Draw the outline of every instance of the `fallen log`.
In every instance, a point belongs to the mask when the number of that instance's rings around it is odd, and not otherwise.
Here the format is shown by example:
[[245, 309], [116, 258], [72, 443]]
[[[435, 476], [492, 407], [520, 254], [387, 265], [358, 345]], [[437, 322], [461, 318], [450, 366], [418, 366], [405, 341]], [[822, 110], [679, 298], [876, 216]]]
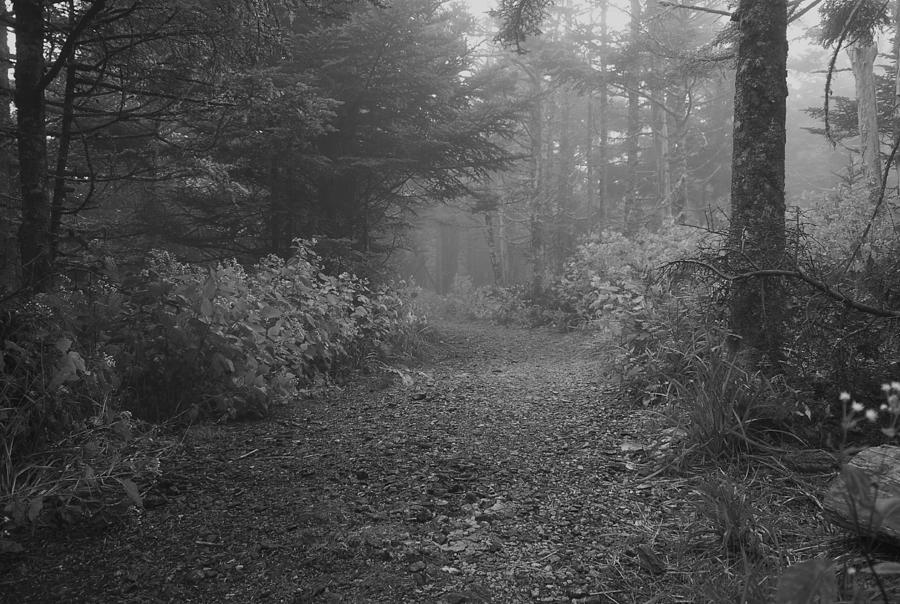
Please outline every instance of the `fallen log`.
[[888, 543], [900, 547], [900, 447], [887, 445], [865, 449], [854, 456], [833, 481], [826, 494], [823, 504], [825, 519], [859, 536]]

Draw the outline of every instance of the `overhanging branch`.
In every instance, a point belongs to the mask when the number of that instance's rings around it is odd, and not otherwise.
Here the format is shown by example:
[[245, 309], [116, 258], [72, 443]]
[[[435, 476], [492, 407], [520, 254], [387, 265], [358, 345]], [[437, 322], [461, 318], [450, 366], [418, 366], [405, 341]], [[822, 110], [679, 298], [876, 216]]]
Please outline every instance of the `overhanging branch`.
[[852, 309], [875, 316], [895, 319], [900, 318], [900, 311], [880, 308], [859, 302], [819, 280], [814, 278], [799, 270], [771, 269], [763, 269], [750, 271], [734, 275], [729, 274], [710, 264], [699, 260], [680, 260], [669, 263], [665, 266], [689, 265], [698, 266], [712, 273], [723, 280], [731, 282], [745, 281], [751, 279], [777, 277], [796, 279], [803, 282], [832, 299]]
[[661, 0], [658, 4], [662, 6], [668, 6], [673, 8], [684, 9], [730, 17], [732, 16], [732, 12], [728, 11], [693, 5], [682, 4], [665, 0]]

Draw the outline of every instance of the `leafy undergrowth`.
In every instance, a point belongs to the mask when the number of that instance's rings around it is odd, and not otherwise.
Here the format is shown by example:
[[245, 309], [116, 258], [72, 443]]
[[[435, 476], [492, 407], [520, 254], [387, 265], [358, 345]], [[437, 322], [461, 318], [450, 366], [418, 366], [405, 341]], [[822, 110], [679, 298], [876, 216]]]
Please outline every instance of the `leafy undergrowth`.
[[609, 385], [615, 381], [598, 362], [598, 346], [587, 332], [513, 329], [481, 324], [439, 324], [444, 342], [430, 364], [373, 375], [350, 375], [342, 388], [296, 404], [277, 408], [272, 418], [253, 423], [195, 426], [163, 457], [159, 477], [141, 486], [145, 509], [106, 524], [63, 533], [49, 527], [11, 535], [25, 550], [0, 555], [0, 596], [10, 602], [576, 602], [585, 603], [666, 602], [765, 602], [772, 594], [777, 577], [789, 564], [840, 550], [814, 504], [832, 470], [815, 467], [810, 475], [773, 458], [721, 471], [711, 465], [677, 466], [677, 431], [662, 431], [653, 416]]

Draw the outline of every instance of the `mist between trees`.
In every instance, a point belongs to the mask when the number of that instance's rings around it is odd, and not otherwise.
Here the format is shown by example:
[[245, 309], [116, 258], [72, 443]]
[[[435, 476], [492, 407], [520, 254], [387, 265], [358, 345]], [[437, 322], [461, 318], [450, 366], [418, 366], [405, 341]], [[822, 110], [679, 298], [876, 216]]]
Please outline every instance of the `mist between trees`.
[[[159, 461], [125, 469], [122, 453], [146, 422], [256, 419], [333, 384], [353, 368], [377, 367], [406, 384], [412, 377], [394, 365], [428, 349], [429, 316], [446, 313], [505, 323], [595, 329], [623, 402], [670, 407], [687, 428], [678, 466], [780, 450], [784, 434], [817, 451], [896, 437], [896, 417], [878, 433], [860, 434], [859, 408], [893, 394], [900, 349], [900, 242], [896, 230], [899, 66], [897, 4], [871, 0], [697, 0], [498, 0], [488, 15], [445, 0], [11, 0], [0, 11], [0, 92], [9, 110], [0, 112], [0, 498], [9, 526], [102, 515], [112, 491], [140, 508], [144, 487], [159, 479]], [[49, 478], [33, 456], [61, 455], [80, 450], [81, 460]], [[739, 547], [751, 532], [725, 529]], [[849, 471], [848, 483], [862, 493], [864, 481]], [[91, 466], [102, 449], [106, 474]]]
[[[794, 378], [817, 397], [836, 387], [876, 390], [900, 352], [895, 334], [900, 280], [895, 227], [898, 63], [893, 5], [869, 0], [727, 2], [499, 0], [491, 15], [467, 13], [464, 4], [439, 0], [91, 1], [14, 0], [2, 9], [0, 90], [10, 110], [0, 112], [0, 265], [6, 407], [22, 413], [36, 383], [50, 405], [27, 406], [37, 428], [7, 450], [9, 458], [37, 449], [91, 414], [98, 397], [153, 419], [182, 414], [251, 415], [334, 375], [335, 367], [399, 349], [425, 321], [416, 299], [478, 311], [483, 318], [565, 326], [605, 325], [624, 343], [636, 393], [666, 374], [631, 372], [652, 365], [656, 352], [698, 330], [716, 334], [754, 371]], [[60, 388], [80, 392], [81, 411], [59, 413]], [[189, 387], [175, 397], [159, 386], [174, 376]], [[145, 343], [133, 343], [135, 333], [152, 334]]]

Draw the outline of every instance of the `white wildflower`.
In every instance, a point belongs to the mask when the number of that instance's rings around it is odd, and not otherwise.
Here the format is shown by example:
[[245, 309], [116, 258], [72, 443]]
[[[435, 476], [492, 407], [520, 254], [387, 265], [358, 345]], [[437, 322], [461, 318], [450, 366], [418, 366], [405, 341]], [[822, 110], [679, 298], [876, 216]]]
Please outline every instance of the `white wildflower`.
[[896, 414], [900, 413], [900, 398], [895, 394], [893, 394], [888, 397], [887, 405], [888, 404], [891, 413], [896, 415]]
[[870, 422], [876, 422], [878, 418], [878, 411], [874, 409], [867, 409], [865, 413], [866, 419]]
[[851, 398], [851, 397], [849, 393], [850, 392], [842, 391], [839, 396], [839, 400], [842, 402], [849, 402]]

